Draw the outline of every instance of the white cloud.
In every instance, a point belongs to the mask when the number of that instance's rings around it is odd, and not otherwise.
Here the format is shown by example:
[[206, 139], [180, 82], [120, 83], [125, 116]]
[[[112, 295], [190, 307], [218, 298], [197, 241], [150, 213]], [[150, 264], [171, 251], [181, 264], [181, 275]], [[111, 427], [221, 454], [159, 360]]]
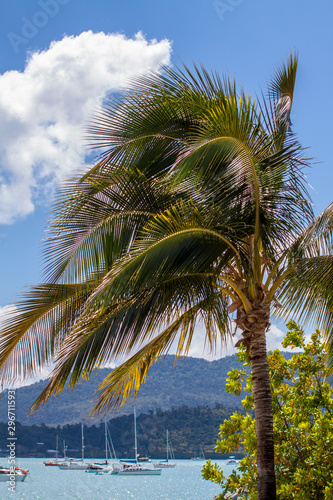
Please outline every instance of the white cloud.
[[273, 350], [277, 349], [282, 350], [289, 350], [284, 348], [283, 347], [281, 343], [285, 335], [286, 331], [286, 328], [285, 331], [284, 331], [279, 328], [274, 324], [272, 324], [269, 329], [266, 336], [267, 348], [267, 350]]
[[171, 44], [168, 40], [156, 41], [148, 41], [139, 33], [131, 40], [120, 34], [95, 33], [88, 31], [76, 36], [66, 36], [60, 41], [52, 42], [47, 50], [31, 54], [23, 72], [10, 71], [0, 75], [0, 223], [12, 223], [18, 218], [33, 212], [35, 204], [61, 179], [72, 176], [73, 172], [84, 165], [84, 148], [82, 139], [84, 132], [84, 127], [98, 107], [106, 93], [118, 89], [134, 76], [170, 63]]

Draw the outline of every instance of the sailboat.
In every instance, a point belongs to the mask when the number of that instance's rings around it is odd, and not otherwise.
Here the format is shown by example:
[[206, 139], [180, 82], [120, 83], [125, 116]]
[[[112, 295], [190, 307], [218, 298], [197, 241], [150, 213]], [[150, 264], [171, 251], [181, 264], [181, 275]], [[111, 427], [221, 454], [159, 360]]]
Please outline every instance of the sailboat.
[[[167, 456], [166, 460], [162, 460], [158, 462], [154, 462], [154, 467], [167, 468], [173, 468], [176, 466], [174, 454], [169, 438], [169, 432], [167, 429], [166, 434], [166, 443]], [[170, 456], [170, 461], [169, 459]]]
[[106, 473], [113, 474], [117, 474], [121, 467], [119, 461], [114, 463], [110, 463], [109, 460], [110, 457], [117, 460], [116, 454], [108, 427], [106, 420], [104, 424], [105, 430], [105, 462], [96, 462], [88, 464], [86, 472], [91, 473], [101, 474]]
[[135, 457], [134, 461], [125, 461], [121, 460], [123, 466], [116, 472], [113, 473], [120, 475], [161, 475], [162, 468], [148, 467], [147, 468], [146, 463], [140, 463], [138, 459], [139, 456], [137, 450], [138, 450], [137, 445], [137, 439], [136, 416], [136, 410], [134, 407], [134, 436], [135, 444], [134, 449], [135, 453]]
[[67, 462], [62, 463], [58, 464], [58, 468], [62, 470], [83, 470], [87, 469], [87, 465], [84, 460], [84, 439], [83, 424], [81, 424], [81, 430], [82, 454], [82, 458], [80, 459], [71, 459]]
[[50, 459], [46, 460], [43, 462], [45, 466], [58, 466], [58, 465], [66, 463], [66, 450], [65, 441], [64, 444], [64, 457], [62, 461], [59, 461], [58, 459], [59, 447], [59, 438], [57, 434], [56, 439], [56, 455], [55, 459]]
[[19, 482], [25, 481], [26, 478], [29, 472], [28, 470], [15, 467], [16, 468], [11, 468], [0, 466], [0, 482], [10, 481], [10, 482], [14, 481]]
[[201, 445], [200, 444], [199, 451], [199, 455], [195, 456], [192, 457], [191, 460], [198, 461], [205, 461], [206, 459]]
[[45, 466], [58, 466], [58, 434], [56, 437], [56, 455], [55, 459], [52, 459], [46, 460], [43, 462]]

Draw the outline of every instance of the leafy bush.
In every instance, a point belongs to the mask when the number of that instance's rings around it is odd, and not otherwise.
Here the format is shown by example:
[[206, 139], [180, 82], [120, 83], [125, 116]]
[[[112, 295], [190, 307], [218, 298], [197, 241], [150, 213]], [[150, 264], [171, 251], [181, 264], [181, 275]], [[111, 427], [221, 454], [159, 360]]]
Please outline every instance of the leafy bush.
[[[306, 345], [304, 333], [296, 323], [292, 321], [287, 324], [288, 330], [283, 342], [283, 348], [302, 349], [288, 360], [277, 350], [269, 354], [269, 362], [273, 401], [274, 423], [275, 462], [277, 485], [277, 499], [282, 500], [332, 500], [333, 493], [333, 390], [327, 379], [328, 375], [327, 360], [328, 349], [321, 340], [319, 330], [312, 334], [310, 342]], [[217, 498], [222, 500], [232, 493], [238, 492], [240, 498], [253, 500], [257, 499], [256, 484], [257, 469], [256, 464], [256, 443], [253, 390], [251, 375], [247, 375], [246, 369], [250, 362], [244, 349], [240, 348], [238, 359], [243, 362], [244, 369], [229, 371], [226, 391], [239, 395], [246, 389], [247, 393], [242, 402], [246, 415], [236, 412], [220, 426], [220, 439], [217, 443], [216, 451], [223, 453], [236, 451], [243, 448], [246, 454], [235, 471], [227, 478], [223, 474], [222, 470], [209, 460], [203, 470], [203, 477], [222, 486], [222, 492]]]

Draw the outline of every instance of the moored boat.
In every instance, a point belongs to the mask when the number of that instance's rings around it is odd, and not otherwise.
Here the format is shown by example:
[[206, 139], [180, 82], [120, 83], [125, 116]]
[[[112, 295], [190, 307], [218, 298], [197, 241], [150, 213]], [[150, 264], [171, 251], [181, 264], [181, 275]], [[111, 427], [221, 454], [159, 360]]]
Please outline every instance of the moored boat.
[[65, 441], [63, 446], [64, 450], [64, 456], [63, 460], [58, 460], [58, 454], [59, 452], [58, 447], [59, 449], [58, 434], [56, 437], [56, 457], [52, 459], [45, 460], [43, 463], [45, 466], [57, 466], [68, 463], [67, 462], [66, 459], [66, 450]]
[[2, 466], [0, 466], [0, 482], [9, 481], [13, 481], [20, 482], [25, 481], [26, 478], [29, 472], [28, 470], [20, 468], [15, 467], [11, 468], [7, 468]]
[[68, 459], [68, 461], [61, 463], [58, 464], [58, 468], [61, 470], [86, 470], [88, 466], [88, 465], [84, 460], [84, 441], [83, 424], [81, 424], [81, 430], [82, 452], [82, 458], [80, 459]]
[[[117, 458], [110, 433], [106, 421], [105, 422], [105, 459], [103, 462], [99, 462], [89, 463], [86, 469], [86, 473], [105, 474], [103, 473], [112, 474], [116, 474], [121, 467]], [[116, 460], [116, 462], [110, 462], [109, 458]]]
[[89, 465], [83, 461], [85, 460], [79, 459], [69, 459], [68, 462], [66, 462], [58, 464], [58, 468], [62, 470], [86, 470], [88, 466]]
[[120, 468], [114, 471], [113, 474], [122, 475], [161, 475], [162, 468], [155, 468], [153, 464], [145, 461], [140, 463], [138, 459], [137, 446], [137, 439], [136, 416], [136, 411], [134, 407], [134, 437], [135, 445], [134, 449], [135, 453], [135, 457], [133, 461], [125, 462], [121, 461]]
[[117, 471], [112, 472], [118, 475], [161, 475], [161, 468], [150, 467], [146, 467], [140, 464], [123, 464], [122, 468]]
[[173, 451], [172, 446], [169, 440], [169, 433], [167, 429], [166, 434], [166, 448], [167, 458], [158, 462], [154, 462], [154, 467], [157, 468], [173, 468], [176, 466], [175, 459]]
[[197, 456], [193, 456], [191, 459], [191, 460], [196, 461], [205, 461], [206, 459], [202, 448], [200, 445], [199, 450], [199, 454]]
[[49, 459], [51, 460], [47, 460], [42, 463], [46, 466], [58, 466], [60, 462], [56, 459]]

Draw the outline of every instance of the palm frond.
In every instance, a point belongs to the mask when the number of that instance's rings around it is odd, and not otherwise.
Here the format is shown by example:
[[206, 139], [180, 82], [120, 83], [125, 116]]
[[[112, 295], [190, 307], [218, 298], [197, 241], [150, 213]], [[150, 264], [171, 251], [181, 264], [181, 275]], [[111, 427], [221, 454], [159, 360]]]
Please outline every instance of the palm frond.
[[285, 317], [293, 316], [298, 321], [323, 329], [326, 333], [326, 337], [331, 343], [333, 340], [333, 293], [332, 289], [333, 255], [324, 255], [312, 257], [302, 259], [294, 263], [293, 270], [288, 276], [281, 288], [278, 296], [283, 305], [279, 311], [279, 315]]
[[[331, 271], [332, 221], [331, 206], [315, 221], [304, 174], [310, 163], [291, 129], [291, 115], [297, 67], [297, 55], [290, 55], [289, 61], [276, 71], [266, 96], [259, 103], [242, 91], [238, 92], [234, 81], [199, 67], [170, 68], [138, 78], [116, 97], [105, 103], [89, 129], [91, 144], [99, 153], [97, 164], [86, 173], [66, 183], [59, 193], [52, 213], [44, 252], [46, 284], [34, 287], [19, 303], [19, 312], [6, 323], [0, 339], [0, 371], [7, 379], [28, 374], [53, 360], [56, 364], [49, 384], [35, 405], [60, 392], [68, 384], [70, 388], [90, 376], [93, 370], [120, 356], [127, 357], [135, 350], [141, 349], [113, 373], [103, 387], [97, 410], [117, 406], [144, 381], [149, 368], [160, 355], [164, 355], [179, 333], [177, 356], [188, 351], [197, 320], [204, 322], [207, 341], [213, 350], [217, 338], [228, 338], [228, 313], [229, 297], [235, 302], [240, 297], [250, 310], [251, 300], [262, 290], [271, 300], [277, 292], [285, 301], [285, 313], [294, 308], [301, 319], [320, 320], [327, 329], [332, 328], [329, 278]], [[322, 271], [325, 278], [323, 288], [315, 283]], [[265, 293], [262, 283], [266, 272], [270, 273]]]
[[0, 371], [2, 380], [7, 383], [22, 379], [35, 373], [43, 366], [47, 365], [53, 361], [55, 353], [63, 341], [75, 320], [79, 310], [96, 283], [72, 285], [43, 284], [32, 287], [23, 294], [21, 300], [15, 304], [15, 312], [5, 319], [2, 324], [0, 342]]
[[290, 118], [293, 101], [298, 62], [298, 55], [290, 53], [289, 59], [286, 64], [282, 64], [277, 70], [268, 87], [268, 102], [264, 99], [261, 108], [266, 120], [266, 124], [271, 134], [275, 136], [277, 148], [282, 147], [287, 139], [292, 136], [291, 131], [291, 123]]
[[[105, 378], [98, 388], [99, 393], [93, 414], [98, 413], [122, 406], [133, 392], [135, 398], [141, 386], [146, 380], [149, 368], [164, 354], [168, 352], [178, 333], [180, 334], [176, 353], [175, 362], [182, 356], [186, 356], [190, 347], [197, 319], [197, 310], [206, 308], [201, 304], [182, 315], [133, 356], [113, 371], [109, 376]], [[208, 322], [209, 328], [207, 331], [208, 337], [211, 347], [215, 346], [218, 335], [224, 343], [232, 337], [227, 322], [221, 322], [222, 317], [217, 310], [215, 317], [218, 321], [215, 325], [210, 314]]]
[[290, 247], [289, 256], [291, 266], [294, 260], [298, 260], [307, 257], [312, 257], [331, 254], [333, 246], [333, 204], [330, 204], [312, 223], [301, 232]]
[[[180, 333], [177, 352], [177, 356], [184, 355], [189, 351], [195, 326], [199, 320], [209, 329], [207, 338], [211, 349], [215, 349], [217, 340], [225, 344], [230, 335], [226, 304], [221, 298], [220, 294], [215, 293], [214, 300], [211, 292], [205, 292], [205, 282], [199, 276], [190, 278], [187, 283], [183, 283], [183, 292], [179, 291], [179, 283], [174, 292], [178, 297], [178, 301], [173, 297], [169, 286], [163, 286], [151, 293], [151, 297], [143, 302], [143, 295], [134, 302], [131, 298], [132, 307], [123, 305], [124, 315], [119, 306], [116, 315], [113, 310], [108, 314], [104, 311], [103, 317], [93, 324], [90, 317], [89, 324], [83, 325], [84, 321], [66, 338], [56, 359], [58, 363], [51, 376], [51, 380], [34, 404], [33, 411], [52, 395], [56, 396], [62, 391], [68, 380], [68, 387], [72, 388], [83, 380], [89, 378], [94, 368], [117, 357], [130, 354], [137, 345], [147, 344], [138, 353], [148, 353], [152, 349], [150, 360], [154, 361], [162, 353], [167, 353], [177, 334]], [[189, 280], [196, 288], [201, 281], [202, 295], [200, 299], [191, 302], [189, 295]], [[164, 323], [170, 325], [161, 333], [155, 333]], [[130, 388], [125, 394], [129, 395], [133, 386], [131, 383]], [[140, 354], [136, 354], [133, 359], [137, 360]], [[151, 364], [145, 368], [147, 372]], [[167, 288], [169, 295], [165, 296]], [[178, 308], [173, 305], [178, 302]], [[109, 388], [107, 392], [114, 390]], [[132, 362], [128, 361], [126, 366]], [[153, 340], [148, 339], [153, 336]]]

